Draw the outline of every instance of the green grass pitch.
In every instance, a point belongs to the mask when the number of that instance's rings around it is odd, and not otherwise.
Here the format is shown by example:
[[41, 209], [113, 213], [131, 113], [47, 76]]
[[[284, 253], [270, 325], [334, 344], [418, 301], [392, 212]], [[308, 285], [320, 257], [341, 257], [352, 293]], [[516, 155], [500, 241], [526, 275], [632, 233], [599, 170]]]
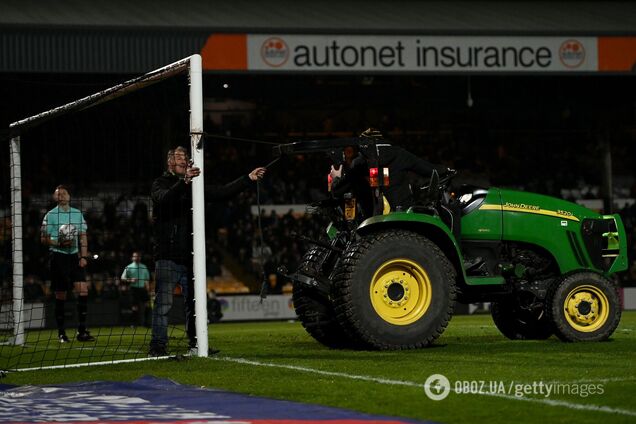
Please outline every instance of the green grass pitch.
[[[132, 380], [146, 374], [169, 378], [181, 383], [216, 388], [262, 396], [348, 408], [370, 413], [430, 420], [446, 423], [596, 423], [636, 423], [636, 312], [625, 312], [620, 325], [609, 342], [564, 344], [553, 337], [546, 341], [509, 341], [498, 333], [489, 316], [455, 316], [444, 335], [431, 348], [414, 351], [369, 352], [365, 351], [330, 350], [317, 343], [295, 322], [220, 324], [210, 326], [211, 343], [222, 352], [211, 359], [195, 358], [181, 361], [167, 360], [56, 370], [10, 372], [1, 382], [8, 384], [46, 384], [93, 380]], [[433, 401], [426, 396], [423, 387], [427, 378], [434, 373], [446, 375], [454, 390], [457, 381], [471, 381], [475, 390], [483, 381], [482, 392], [497, 389], [495, 394], [458, 394], [452, 390], [445, 400]], [[549, 395], [529, 394], [519, 397], [514, 392], [539, 382], [559, 385], [561, 393]], [[603, 392], [581, 397], [581, 387], [601, 387]], [[499, 392], [502, 384], [507, 393]], [[90, 352], [82, 350], [82, 356]]]

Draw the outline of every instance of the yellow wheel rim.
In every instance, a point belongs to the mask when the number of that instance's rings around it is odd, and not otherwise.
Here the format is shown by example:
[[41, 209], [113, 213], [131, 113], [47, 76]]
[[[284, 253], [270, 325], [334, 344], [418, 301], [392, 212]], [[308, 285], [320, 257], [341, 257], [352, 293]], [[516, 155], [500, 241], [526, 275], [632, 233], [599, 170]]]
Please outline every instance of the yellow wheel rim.
[[575, 287], [566, 297], [564, 303], [564, 309], [565, 317], [571, 327], [580, 332], [592, 332], [598, 330], [606, 323], [609, 316], [609, 302], [605, 294], [599, 288], [588, 285]]
[[399, 258], [384, 263], [377, 269], [372, 278], [370, 288], [370, 297], [374, 310], [383, 320], [396, 325], [408, 325], [417, 321], [425, 314], [430, 305], [432, 296], [432, 286], [427, 272], [418, 264], [408, 259]]

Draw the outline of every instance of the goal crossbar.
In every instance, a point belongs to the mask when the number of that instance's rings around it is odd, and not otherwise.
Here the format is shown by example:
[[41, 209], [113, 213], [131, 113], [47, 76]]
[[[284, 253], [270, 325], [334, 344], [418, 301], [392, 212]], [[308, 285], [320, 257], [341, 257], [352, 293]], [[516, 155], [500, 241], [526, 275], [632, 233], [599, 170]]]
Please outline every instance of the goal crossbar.
[[72, 112], [84, 110], [125, 95], [183, 72], [189, 67], [190, 62], [193, 57], [199, 55], [195, 55], [180, 60], [104, 90], [98, 92], [68, 103], [12, 123], [9, 126], [11, 138], [18, 135], [20, 131], [33, 127], [53, 118]]
[[201, 55], [195, 54], [112, 87], [63, 105], [18, 121], [11, 123], [9, 127], [10, 138], [11, 176], [11, 211], [13, 227], [12, 236], [13, 258], [13, 294], [14, 334], [11, 343], [15, 345], [23, 345], [25, 341], [24, 325], [22, 314], [24, 305], [23, 292], [24, 277], [22, 242], [22, 192], [20, 150], [20, 132], [41, 124], [51, 119], [68, 113], [81, 111], [125, 95], [183, 72], [189, 71], [190, 127], [191, 157], [194, 163], [201, 171], [200, 176], [192, 181], [193, 253], [193, 269], [194, 281], [195, 317], [198, 346], [198, 356], [208, 356], [207, 306], [205, 251], [204, 163], [203, 144], [201, 140], [203, 133], [203, 108]]

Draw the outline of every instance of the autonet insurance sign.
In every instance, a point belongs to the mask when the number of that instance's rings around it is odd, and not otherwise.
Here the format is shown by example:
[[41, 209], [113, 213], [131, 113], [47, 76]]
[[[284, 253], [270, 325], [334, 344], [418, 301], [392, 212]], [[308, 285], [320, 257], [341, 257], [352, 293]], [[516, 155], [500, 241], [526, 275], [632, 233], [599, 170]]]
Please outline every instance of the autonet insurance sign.
[[202, 51], [204, 69], [211, 70], [314, 72], [470, 72], [627, 72], [635, 70], [636, 60], [636, 37], [585, 37], [425, 36], [266, 35], [262, 34], [212, 34]]

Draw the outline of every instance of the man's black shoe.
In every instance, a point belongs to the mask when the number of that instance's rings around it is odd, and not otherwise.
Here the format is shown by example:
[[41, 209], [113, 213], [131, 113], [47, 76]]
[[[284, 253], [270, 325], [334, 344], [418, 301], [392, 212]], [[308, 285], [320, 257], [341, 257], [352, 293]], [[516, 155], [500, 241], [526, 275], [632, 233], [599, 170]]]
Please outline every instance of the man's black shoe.
[[[190, 347], [187, 353], [186, 352], [186, 356], [198, 356], [198, 347], [194, 346], [196, 347]], [[218, 349], [213, 348], [215, 347], [209, 347], [208, 350], [208, 356], [211, 356], [219, 353], [221, 351]]]
[[149, 349], [148, 354], [150, 356], [167, 356], [167, 351], [165, 346], [155, 345], [151, 345]]
[[93, 336], [92, 337], [88, 331], [84, 331], [80, 333], [78, 332], [76, 336], [76, 340], [82, 342], [90, 342], [95, 341], [95, 339]]

